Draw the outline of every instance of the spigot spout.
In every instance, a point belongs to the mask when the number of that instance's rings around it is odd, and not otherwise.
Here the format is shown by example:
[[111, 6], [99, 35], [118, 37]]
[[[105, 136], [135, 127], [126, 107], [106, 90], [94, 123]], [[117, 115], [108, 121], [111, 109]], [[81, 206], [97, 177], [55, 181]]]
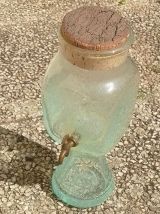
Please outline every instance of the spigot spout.
[[59, 157], [58, 164], [62, 164], [65, 157], [67, 157], [69, 154], [71, 147], [75, 147], [77, 145], [77, 141], [75, 140], [73, 136], [65, 135], [62, 141], [62, 147]]

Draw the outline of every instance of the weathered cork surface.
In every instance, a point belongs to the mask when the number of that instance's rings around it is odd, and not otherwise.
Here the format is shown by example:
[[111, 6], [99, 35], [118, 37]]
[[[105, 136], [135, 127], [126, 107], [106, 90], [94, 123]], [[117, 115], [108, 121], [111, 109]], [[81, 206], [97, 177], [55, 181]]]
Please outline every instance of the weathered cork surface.
[[62, 21], [61, 32], [64, 38], [70, 43], [74, 45], [85, 49], [96, 50], [108, 50], [122, 46], [126, 41], [129, 34], [129, 27], [125, 19], [118, 13], [110, 9], [105, 7], [95, 6], [89, 6], [87, 7], [81, 7], [70, 12], [66, 14]]
[[[160, 70], [159, 27], [160, 23], [159, 14], [159, 10], [160, 6], [159, 1], [147, 0], [130, 0], [126, 1], [100, 0], [28, 0], [24, 1], [14, 0], [1, 0], [0, 3], [0, 213], [5, 214], [62, 214], [66, 213], [73, 214], [146, 214], [156, 214], [160, 213], [160, 125]], [[130, 50], [131, 56], [138, 66], [141, 78], [137, 100], [134, 113], [128, 129], [119, 143], [107, 157], [115, 177], [116, 187], [114, 194], [108, 200], [98, 207], [87, 209], [78, 209], [69, 207], [60, 202], [52, 195], [50, 185], [50, 178], [58, 156], [60, 147], [52, 143], [43, 127], [40, 97], [41, 83], [46, 69], [58, 46], [57, 35], [57, 29], [65, 13], [80, 6], [91, 5], [91, 4], [105, 6], [117, 9], [125, 17], [129, 20], [135, 33], [136, 41]]]

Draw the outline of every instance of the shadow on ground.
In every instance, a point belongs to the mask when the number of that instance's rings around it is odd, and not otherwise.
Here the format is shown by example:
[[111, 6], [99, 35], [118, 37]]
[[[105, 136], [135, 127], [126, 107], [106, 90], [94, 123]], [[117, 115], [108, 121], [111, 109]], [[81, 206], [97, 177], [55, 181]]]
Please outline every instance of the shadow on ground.
[[30, 141], [24, 137], [2, 128], [0, 128], [0, 181], [10, 182], [16, 184], [23, 186], [24, 185], [32, 185], [39, 184], [42, 190], [46, 192], [46, 194], [50, 196], [52, 195], [51, 190], [51, 178], [53, 171], [53, 169], [56, 164], [56, 155], [52, 148], [52, 141], [50, 145], [43, 146], [37, 143]]

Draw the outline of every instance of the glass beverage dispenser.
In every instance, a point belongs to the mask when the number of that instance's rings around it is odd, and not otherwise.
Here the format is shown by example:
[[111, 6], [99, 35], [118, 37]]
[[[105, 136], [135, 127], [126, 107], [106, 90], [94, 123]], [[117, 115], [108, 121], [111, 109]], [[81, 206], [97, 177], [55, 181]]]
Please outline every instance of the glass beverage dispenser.
[[76, 9], [66, 14], [62, 22], [59, 32], [59, 39], [60, 45], [59, 50], [51, 62], [45, 76], [42, 98], [44, 120], [45, 126], [50, 136], [58, 143], [62, 143], [62, 148], [59, 159], [59, 164], [54, 173], [52, 179], [52, 185], [53, 191], [62, 201], [73, 206], [83, 208], [95, 206], [103, 202], [111, 193], [114, 187], [114, 183], [111, 172], [106, 161], [105, 154], [111, 150], [119, 141], [128, 125], [135, 103], [137, 93], [139, 78], [138, 72], [135, 65], [128, 55], [128, 50], [133, 41], [133, 36], [132, 31], [124, 18], [118, 13], [108, 8], [102, 8], [98, 6], [90, 6]]

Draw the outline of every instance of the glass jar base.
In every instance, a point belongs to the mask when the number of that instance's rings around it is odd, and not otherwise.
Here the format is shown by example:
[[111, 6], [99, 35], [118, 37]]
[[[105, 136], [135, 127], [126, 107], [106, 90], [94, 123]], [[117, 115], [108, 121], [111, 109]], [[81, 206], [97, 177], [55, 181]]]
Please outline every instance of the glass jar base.
[[94, 207], [99, 205], [105, 201], [112, 193], [114, 189], [115, 184], [113, 179], [111, 179], [111, 180], [108, 187], [104, 190], [103, 194], [102, 194], [95, 198], [86, 200], [88, 199], [81, 200], [83, 199], [77, 199], [71, 196], [70, 196], [66, 193], [62, 191], [62, 190], [54, 179], [54, 175], [52, 178], [52, 186], [53, 194], [54, 194], [62, 201], [68, 205], [70, 205], [74, 207], [81, 208], [85, 208]]
[[53, 175], [52, 180], [52, 189], [54, 194], [61, 200], [67, 204], [75, 207], [82, 208], [92, 207], [96, 206], [100, 204], [108, 198], [111, 194], [114, 188], [114, 182], [111, 171], [110, 171], [106, 162], [105, 157], [97, 158], [92, 156], [80, 158], [72, 156], [69, 162], [72, 163], [66, 171], [66, 165], [68, 157], [66, 158], [65, 163], [57, 167], [57, 168]]

